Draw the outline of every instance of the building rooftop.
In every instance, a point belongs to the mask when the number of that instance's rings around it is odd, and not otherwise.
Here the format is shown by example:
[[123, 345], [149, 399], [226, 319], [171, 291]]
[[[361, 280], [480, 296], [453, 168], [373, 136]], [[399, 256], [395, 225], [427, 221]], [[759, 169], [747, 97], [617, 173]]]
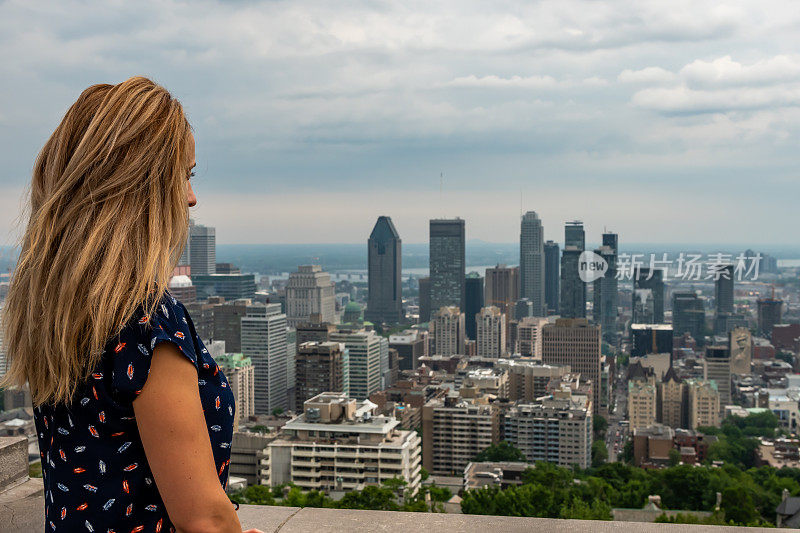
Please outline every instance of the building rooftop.
[[669, 331], [673, 331], [673, 324], [655, 324], [639, 323], [629, 325], [632, 330], [646, 330]]

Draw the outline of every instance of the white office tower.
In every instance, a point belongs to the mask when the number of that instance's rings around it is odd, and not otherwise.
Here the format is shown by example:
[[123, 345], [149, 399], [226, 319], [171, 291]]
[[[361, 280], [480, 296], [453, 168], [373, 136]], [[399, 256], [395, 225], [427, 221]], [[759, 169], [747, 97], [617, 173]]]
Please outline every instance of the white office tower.
[[476, 317], [477, 339], [477, 355], [485, 357], [501, 357], [505, 355], [506, 351], [506, 316], [495, 306], [483, 307]]
[[432, 318], [432, 330], [434, 341], [433, 355], [461, 355], [465, 354], [465, 317], [458, 307], [452, 306], [450, 307], [443, 307], [438, 310]]
[[520, 298], [527, 298], [532, 302], [534, 316], [546, 316], [545, 291], [544, 246], [543, 229], [541, 221], [535, 211], [529, 211], [522, 217], [520, 239]]
[[286, 305], [288, 325], [295, 328], [300, 324], [310, 322], [311, 314], [320, 314], [320, 323], [335, 323], [335, 288], [329, 273], [323, 271], [319, 265], [304, 265], [298, 267], [298, 271], [290, 274], [286, 290]]
[[[365, 399], [381, 388], [381, 357], [385, 339], [373, 331], [355, 330], [342, 330], [330, 333], [329, 338], [331, 342], [343, 343], [349, 354], [349, 377], [350, 397], [358, 399]], [[386, 349], [388, 358], [388, 344]]]
[[216, 273], [216, 243], [215, 228], [196, 224], [190, 219], [188, 254], [192, 275], [210, 275]]
[[275, 409], [286, 410], [288, 406], [287, 387], [287, 338], [286, 315], [281, 313], [280, 304], [266, 304], [264, 315], [241, 316], [241, 345], [242, 353], [251, 359], [254, 370], [255, 381], [254, 404], [255, 414], [269, 414]]

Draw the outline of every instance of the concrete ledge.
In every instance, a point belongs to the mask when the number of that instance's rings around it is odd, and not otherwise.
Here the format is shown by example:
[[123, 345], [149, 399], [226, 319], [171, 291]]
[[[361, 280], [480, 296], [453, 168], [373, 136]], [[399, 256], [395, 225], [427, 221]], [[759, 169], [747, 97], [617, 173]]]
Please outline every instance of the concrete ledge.
[[0, 492], [8, 489], [19, 483], [23, 483], [28, 477], [28, 441], [27, 437], [21, 436], [19, 437], [0, 437]]
[[256, 528], [266, 532], [295, 533], [311, 531], [315, 533], [352, 532], [365, 533], [395, 531], [432, 531], [437, 533], [495, 531], [506, 533], [519, 533], [537, 531], [576, 533], [728, 533], [745, 531], [755, 533], [765, 533], [777, 530], [764, 528], [745, 528], [718, 526], [679, 525], [625, 522], [568, 520], [472, 515], [397, 512], [307, 508], [299, 509], [295, 508], [241, 505], [239, 515], [243, 529]]
[[45, 523], [44, 516], [43, 483], [42, 478], [31, 478], [0, 494], [0, 531], [11, 533], [17, 533], [37, 531], [44, 531]]
[[[255, 528], [267, 533], [339, 533], [373, 533], [393, 531], [431, 531], [435, 533], [477, 533], [484, 532], [527, 533], [533, 531], [543, 531], [561, 533], [730, 533], [744, 531], [748, 533], [765, 533], [777, 531], [792, 531], [787, 529], [747, 528], [716, 526], [684, 525], [605, 521], [560, 520], [556, 519], [450, 514], [395, 512], [241, 505], [238, 513], [243, 529]], [[21, 492], [15, 493], [13, 502], [0, 496], [0, 531], [12, 533], [44, 530], [44, 506], [41, 493], [41, 479], [32, 479], [12, 490]]]

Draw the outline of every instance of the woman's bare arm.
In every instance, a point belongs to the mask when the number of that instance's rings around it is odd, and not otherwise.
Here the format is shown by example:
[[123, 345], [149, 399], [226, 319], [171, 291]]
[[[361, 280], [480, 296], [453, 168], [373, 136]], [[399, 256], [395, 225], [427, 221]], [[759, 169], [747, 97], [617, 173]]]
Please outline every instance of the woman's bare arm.
[[219, 481], [199, 395], [197, 370], [172, 343], [161, 343], [154, 349], [149, 376], [142, 391], [133, 404], [139, 430], [147, 459], [170, 518], [179, 532], [241, 532], [241, 527], [234, 509]]

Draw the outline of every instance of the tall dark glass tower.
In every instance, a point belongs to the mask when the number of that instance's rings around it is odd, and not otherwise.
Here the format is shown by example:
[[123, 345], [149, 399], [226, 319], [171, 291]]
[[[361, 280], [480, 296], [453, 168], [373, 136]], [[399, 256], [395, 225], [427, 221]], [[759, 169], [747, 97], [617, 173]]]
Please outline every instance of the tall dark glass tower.
[[368, 240], [368, 303], [365, 315], [366, 320], [376, 323], [395, 324], [403, 320], [402, 299], [401, 268], [401, 240], [397, 231], [390, 218], [386, 216], [380, 216], [377, 221]]
[[441, 307], [452, 306], [458, 307], [463, 311], [465, 307], [465, 221], [459, 218], [454, 219], [430, 219], [430, 250], [431, 316], [435, 314]]
[[583, 223], [579, 221], [566, 222], [565, 231], [565, 245], [561, 259], [561, 274], [560, 313], [563, 318], [586, 318], [587, 286], [580, 278], [579, 271], [579, 259], [585, 248], [585, 236]]
[[560, 249], [559, 244], [549, 239], [544, 245], [545, 267], [545, 300], [548, 314], [557, 314], [559, 311], [559, 303], [560, 295], [559, 291], [560, 271]]
[[465, 283], [465, 329], [467, 337], [472, 340], [477, 340], [477, 329], [476, 316], [484, 305], [484, 278], [480, 276], [477, 272], [471, 272], [466, 276]]
[[616, 337], [618, 308], [618, 291], [617, 268], [618, 244], [618, 235], [614, 233], [603, 233], [603, 245], [594, 252], [599, 255], [607, 262], [608, 268], [603, 277], [593, 281], [593, 321], [601, 326], [602, 336], [606, 342], [613, 343]]
[[[665, 287], [662, 269], [636, 266], [634, 272], [633, 280], [632, 323], [656, 324], [664, 323]], [[676, 331], [676, 335], [683, 334]]]
[[532, 302], [534, 316], [545, 316], [545, 276], [543, 228], [541, 220], [534, 211], [529, 211], [521, 219], [520, 246], [520, 298], [527, 298]]
[[674, 335], [679, 337], [688, 332], [701, 346], [704, 342], [705, 318], [705, 312], [704, 301], [694, 292], [675, 292], [672, 297], [672, 311], [673, 329]]
[[715, 282], [715, 300], [716, 312], [718, 315], [725, 314], [732, 314], [734, 311], [734, 264], [726, 264], [719, 267], [719, 277]]
[[424, 323], [429, 322], [431, 318], [431, 288], [430, 277], [423, 277], [418, 279], [419, 295], [419, 322]]

